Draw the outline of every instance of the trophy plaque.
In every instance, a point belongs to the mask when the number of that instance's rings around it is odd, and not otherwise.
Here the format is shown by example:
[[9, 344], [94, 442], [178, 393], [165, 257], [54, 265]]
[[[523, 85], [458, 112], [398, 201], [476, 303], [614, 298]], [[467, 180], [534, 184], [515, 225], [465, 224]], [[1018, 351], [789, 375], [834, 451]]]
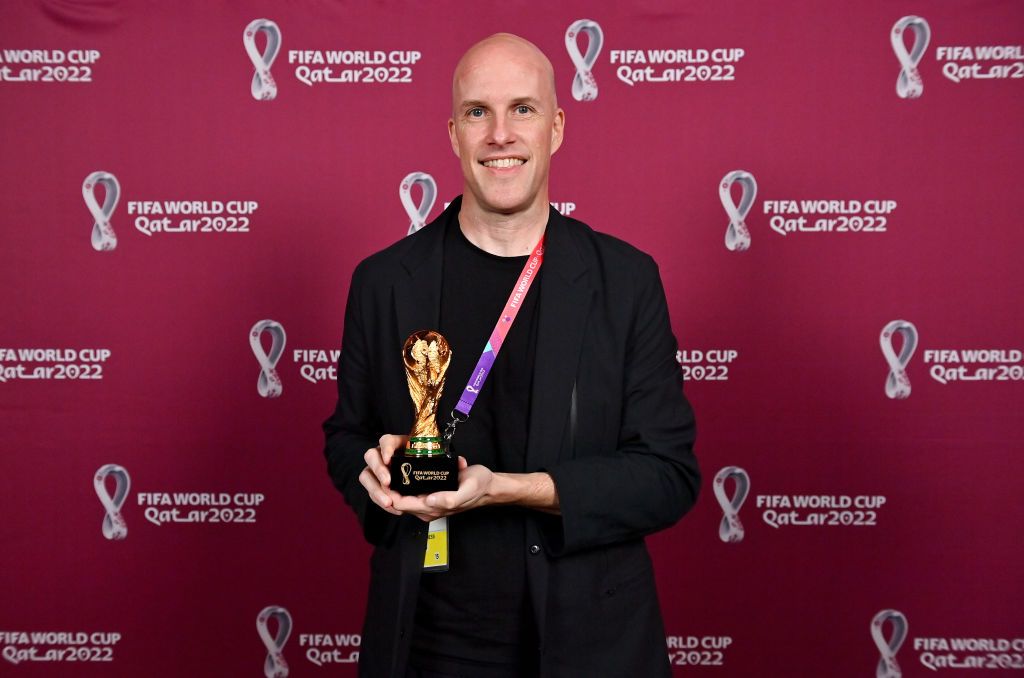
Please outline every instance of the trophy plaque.
[[432, 330], [417, 331], [407, 339], [403, 348], [403, 357], [409, 390], [416, 412], [416, 417], [405, 450], [397, 451], [390, 464], [392, 472], [391, 488], [402, 495], [417, 495], [458, 489], [458, 459], [449, 455], [439, 431], [436, 418], [447, 370], [452, 356], [448, 343], [442, 335]]

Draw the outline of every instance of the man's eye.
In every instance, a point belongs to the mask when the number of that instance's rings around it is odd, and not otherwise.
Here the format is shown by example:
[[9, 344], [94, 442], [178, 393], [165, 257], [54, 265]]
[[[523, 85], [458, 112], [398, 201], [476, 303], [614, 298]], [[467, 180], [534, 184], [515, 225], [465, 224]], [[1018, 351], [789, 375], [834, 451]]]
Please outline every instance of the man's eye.
[[516, 108], [516, 112], [521, 115], [525, 115], [530, 114], [531, 110], [527, 105], [521, 105]]
[[483, 109], [479, 108], [473, 108], [468, 111], [468, 116], [474, 118], [479, 118], [483, 117], [484, 113]]

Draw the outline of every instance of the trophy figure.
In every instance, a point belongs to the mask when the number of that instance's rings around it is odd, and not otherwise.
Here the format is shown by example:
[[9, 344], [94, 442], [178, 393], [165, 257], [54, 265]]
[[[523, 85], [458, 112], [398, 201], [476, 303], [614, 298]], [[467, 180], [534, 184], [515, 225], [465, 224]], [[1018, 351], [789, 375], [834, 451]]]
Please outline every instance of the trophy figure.
[[452, 356], [449, 345], [442, 335], [432, 330], [417, 331], [407, 339], [403, 348], [403, 359], [406, 369], [409, 392], [415, 407], [416, 417], [405, 450], [396, 454], [391, 464], [393, 470], [391, 488], [402, 495], [416, 495], [458, 489], [458, 459], [449, 455], [439, 431], [436, 418], [445, 378]]

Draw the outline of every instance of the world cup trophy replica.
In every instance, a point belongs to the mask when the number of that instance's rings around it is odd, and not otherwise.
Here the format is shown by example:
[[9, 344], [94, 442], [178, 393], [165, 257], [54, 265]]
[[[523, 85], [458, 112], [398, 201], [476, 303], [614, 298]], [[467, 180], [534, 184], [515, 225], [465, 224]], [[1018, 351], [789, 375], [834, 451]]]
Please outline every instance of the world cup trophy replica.
[[458, 489], [458, 459], [451, 456], [440, 434], [436, 419], [445, 379], [452, 355], [449, 345], [440, 333], [431, 330], [417, 331], [407, 339], [403, 348], [403, 359], [406, 369], [409, 392], [415, 407], [416, 417], [405, 449], [392, 459], [392, 489], [402, 495], [417, 495]]

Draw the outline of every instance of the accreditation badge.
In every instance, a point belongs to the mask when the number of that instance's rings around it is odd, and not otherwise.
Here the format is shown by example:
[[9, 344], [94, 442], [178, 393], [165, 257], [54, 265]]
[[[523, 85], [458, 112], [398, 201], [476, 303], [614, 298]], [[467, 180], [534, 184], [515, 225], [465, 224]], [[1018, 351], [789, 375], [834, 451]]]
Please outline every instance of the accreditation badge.
[[449, 566], [448, 531], [448, 525], [446, 516], [429, 522], [424, 562], [424, 572], [443, 572], [448, 570]]

